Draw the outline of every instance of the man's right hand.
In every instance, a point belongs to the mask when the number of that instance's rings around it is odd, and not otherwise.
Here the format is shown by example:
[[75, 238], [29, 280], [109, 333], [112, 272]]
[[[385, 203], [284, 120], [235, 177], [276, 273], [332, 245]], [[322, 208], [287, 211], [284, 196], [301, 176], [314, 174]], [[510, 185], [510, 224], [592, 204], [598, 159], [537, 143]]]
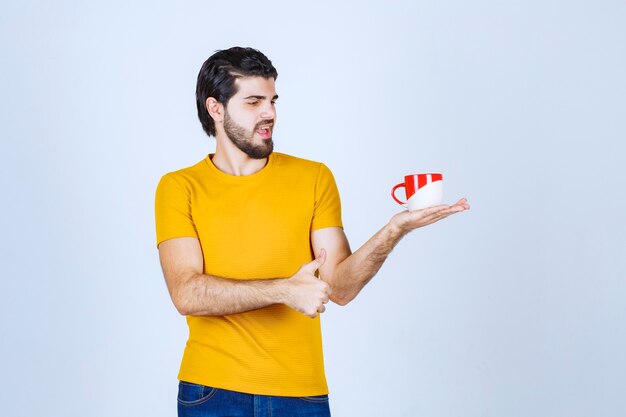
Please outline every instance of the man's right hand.
[[302, 313], [312, 318], [316, 317], [318, 313], [323, 313], [325, 310], [325, 305], [329, 300], [331, 289], [329, 285], [314, 275], [318, 268], [322, 266], [326, 259], [326, 251], [322, 249], [318, 257], [314, 260], [302, 266], [296, 274], [284, 281], [286, 288], [286, 297], [285, 304]]

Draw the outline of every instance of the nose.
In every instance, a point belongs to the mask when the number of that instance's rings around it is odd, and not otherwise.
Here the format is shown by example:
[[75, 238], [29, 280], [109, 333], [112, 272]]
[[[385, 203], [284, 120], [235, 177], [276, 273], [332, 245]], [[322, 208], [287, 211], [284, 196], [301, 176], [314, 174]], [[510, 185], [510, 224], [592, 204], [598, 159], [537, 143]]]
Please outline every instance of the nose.
[[260, 116], [263, 119], [275, 119], [276, 117], [276, 111], [275, 107], [272, 103], [268, 101], [268, 102], [264, 103]]

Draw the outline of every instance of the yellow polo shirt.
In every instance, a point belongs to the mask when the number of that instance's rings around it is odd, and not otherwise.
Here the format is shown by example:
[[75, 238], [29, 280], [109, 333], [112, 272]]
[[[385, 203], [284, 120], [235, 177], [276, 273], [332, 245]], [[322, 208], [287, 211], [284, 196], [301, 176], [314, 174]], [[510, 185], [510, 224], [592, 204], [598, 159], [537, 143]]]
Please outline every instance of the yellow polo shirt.
[[[157, 188], [155, 205], [157, 244], [171, 238], [192, 237], [199, 239], [203, 253], [205, 274], [238, 280], [282, 278], [290, 277], [304, 264], [314, 259], [309, 238], [312, 230], [334, 226], [342, 227], [340, 198], [332, 173], [324, 164], [274, 152], [263, 169], [250, 176], [232, 176], [217, 169], [211, 160], [213, 153], [193, 166], [164, 175]], [[263, 395], [304, 396], [328, 394], [323, 361], [320, 317], [312, 319], [283, 304], [277, 304], [256, 310], [224, 316], [187, 316], [189, 334], [178, 378], [184, 381], [236, 391]]]

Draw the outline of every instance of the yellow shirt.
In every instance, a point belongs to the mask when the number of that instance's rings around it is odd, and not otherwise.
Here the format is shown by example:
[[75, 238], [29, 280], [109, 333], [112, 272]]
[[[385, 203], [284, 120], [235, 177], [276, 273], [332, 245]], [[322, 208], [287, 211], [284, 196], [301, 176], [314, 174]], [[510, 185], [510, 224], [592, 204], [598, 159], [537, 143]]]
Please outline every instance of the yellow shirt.
[[[217, 169], [211, 160], [212, 154], [193, 166], [164, 175], [157, 188], [155, 205], [157, 245], [168, 238], [195, 237], [199, 239], [203, 253], [205, 274], [238, 280], [284, 278], [290, 277], [304, 264], [314, 259], [310, 244], [311, 230], [334, 226], [342, 227], [339, 194], [332, 173], [324, 164], [274, 152], [263, 169], [250, 176], [232, 176]], [[324, 370], [320, 322], [319, 317], [312, 319], [283, 304], [277, 304], [256, 310], [224, 316], [187, 316], [189, 334], [178, 378], [189, 382], [242, 392], [264, 395], [303, 396], [328, 394]]]

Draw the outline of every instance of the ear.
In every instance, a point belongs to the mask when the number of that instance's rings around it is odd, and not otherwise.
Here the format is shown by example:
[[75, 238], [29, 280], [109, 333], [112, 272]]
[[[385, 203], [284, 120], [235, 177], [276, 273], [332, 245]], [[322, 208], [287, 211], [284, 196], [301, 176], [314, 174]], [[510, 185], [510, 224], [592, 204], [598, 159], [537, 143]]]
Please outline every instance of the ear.
[[224, 118], [224, 108], [223, 104], [219, 102], [213, 97], [208, 97], [205, 102], [205, 106], [209, 114], [215, 122], [222, 122]]

